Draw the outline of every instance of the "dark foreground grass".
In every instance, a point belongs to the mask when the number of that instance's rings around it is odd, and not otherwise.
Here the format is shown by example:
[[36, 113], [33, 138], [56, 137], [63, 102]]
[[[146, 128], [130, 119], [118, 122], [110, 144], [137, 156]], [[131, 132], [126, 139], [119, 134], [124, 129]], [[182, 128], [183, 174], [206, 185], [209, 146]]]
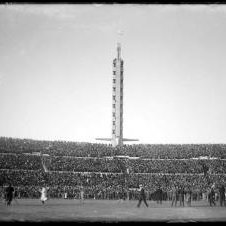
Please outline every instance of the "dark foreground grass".
[[21, 199], [16, 201], [18, 202], [13, 201], [12, 206], [9, 207], [5, 206], [3, 200], [1, 200], [0, 207], [0, 221], [32, 221], [36, 222], [67, 221], [92, 222], [96, 221], [105, 222], [136, 221], [147, 221], [182, 222], [196, 222], [222, 221], [226, 221], [226, 207], [220, 207], [217, 203], [217, 207], [209, 207], [207, 201], [192, 202], [192, 207], [171, 207], [169, 202], [163, 202], [162, 205], [152, 201], [148, 201], [149, 206], [147, 209], [143, 202], [140, 208], [136, 207], [138, 201], [98, 200], [85, 200], [83, 204], [78, 200], [51, 199], [44, 205], [41, 204], [40, 200], [36, 199]]

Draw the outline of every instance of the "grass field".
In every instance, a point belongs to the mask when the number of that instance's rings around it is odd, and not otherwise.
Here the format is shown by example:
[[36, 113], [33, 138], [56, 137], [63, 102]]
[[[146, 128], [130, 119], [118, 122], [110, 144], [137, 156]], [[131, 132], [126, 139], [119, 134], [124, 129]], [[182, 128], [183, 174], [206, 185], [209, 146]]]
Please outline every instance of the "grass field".
[[83, 204], [78, 200], [51, 199], [44, 205], [41, 204], [40, 200], [36, 199], [21, 199], [16, 201], [18, 202], [13, 201], [11, 206], [5, 206], [2, 199], [0, 203], [0, 221], [33, 221], [37, 222], [52, 221], [71, 221], [88, 222], [99, 221], [103, 222], [138, 221], [158, 221], [171, 222], [216, 221], [226, 221], [226, 207], [220, 207], [218, 203], [216, 207], [209, 207], [207, 201], [192, 202], [192, 207], [171, 207], [169, 202], [165, 201], [160, 205], [153, 201], [148, 201], [149, 206], [148, 208], [142, 203], [140, 208], [136, 207], [138, 201], [98, 200], [85, 200]]

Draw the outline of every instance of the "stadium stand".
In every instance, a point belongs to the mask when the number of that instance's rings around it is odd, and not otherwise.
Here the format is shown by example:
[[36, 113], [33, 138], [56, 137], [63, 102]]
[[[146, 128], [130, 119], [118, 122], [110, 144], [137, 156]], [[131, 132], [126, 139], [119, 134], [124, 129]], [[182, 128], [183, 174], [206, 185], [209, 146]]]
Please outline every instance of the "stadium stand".
[[21, 198], [36, 198], [40, 196], [39, 190], [44, 184], [51, 187], [50, 192], [50, 197], [55, 198], [61, 198], [66, 191], [69, 198], [78, 198], [79, 189], [82, 185], [85, 189], [85, 198], [106, 199], [117, 199], [122, 198], [137, 199], [138, 195], [137, 190], [139, 184], [143, 184], [148, 192], [148, 199], [154, 199], [155, 190], [161, 187], [164, 193], [165, 199], [170, 199], [172, 185], [184, 186], [186, 190], [192, 190], [196, 198], [207, 192], [210, 184], [215, 183], [217, 187], [226, 182], [226, 145], [222, 144], [194, 144], [172, 145], [168, 144], [164, 145], [160, 144], [150, 145], [126, 145], [114, 148], [110, 145], [72, 142], [54, 141], [42, 141], [1, 137], [0, 140], [0, 176], [5, 182], [10, 181], [16, 187]]

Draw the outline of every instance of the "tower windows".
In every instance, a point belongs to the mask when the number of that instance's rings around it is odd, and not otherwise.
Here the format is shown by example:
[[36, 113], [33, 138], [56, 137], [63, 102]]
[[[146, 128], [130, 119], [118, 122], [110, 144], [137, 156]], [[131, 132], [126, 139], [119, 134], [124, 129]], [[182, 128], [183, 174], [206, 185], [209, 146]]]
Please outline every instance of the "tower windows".
[[115, 108], [115, 104], [113, 104], [113, 108]]
[[113, 100], [116, 100], [116, 96], [114, 94], [113, 96]]
[[116, 91], [116, 87], [113, 87], [113, 91]]
[[115, 134], [115, 130], [112, 130], [112, 134]]
[[113, 75], [116, 75], [116, 71], [113, 71]]
[[116, 79], [113, 79], [113, 83], [115, 84], [116, 83]]

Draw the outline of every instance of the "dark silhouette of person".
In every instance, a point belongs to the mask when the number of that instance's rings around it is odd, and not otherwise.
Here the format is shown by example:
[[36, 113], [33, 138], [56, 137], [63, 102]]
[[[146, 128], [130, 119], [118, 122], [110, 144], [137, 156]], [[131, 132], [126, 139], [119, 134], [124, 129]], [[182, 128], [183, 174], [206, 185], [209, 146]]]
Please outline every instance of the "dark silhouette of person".
[[220, 197], [220, 206], [224, 206], [223, 205], [225, 206], [225, 188], [223, 184], [222, 184], [219, 189]]
[[139, 186], [140, 188], [139, 201], [137, 207], [139, 208], [141, 204], [142, 200], [145, 204], [147, 208], [148, 206], [146, 199], [145, 191], [142, 185]]
[[215, 196], [214, 185], [213, 185], [210, 190], [209, 195], [209, 201], [211, 207], [213, 205], [216, 206], [215, 200]]
[[163, 192], [160, 186], [159, 186], [156, 192], [157, 198], [157, 203], [158, 203], [162, 204], [162, 197], [163, 199], [162, 195], [163, 197]]
[[7, 186], [5, 191], [6, 195], [6, 202], [7, 206], [10, 206], [12, 201], [13, 197], [14, 188], [12, 187], [10, 183], [9, 184], [8, 188]]
[[192, 193], [191, 189], [189, 189], [187, 193], [187, 206], [191, 207]]
[[184, 188], [181, 186], [178, 192], [179, 198], [180, 206], [184, 206]]

